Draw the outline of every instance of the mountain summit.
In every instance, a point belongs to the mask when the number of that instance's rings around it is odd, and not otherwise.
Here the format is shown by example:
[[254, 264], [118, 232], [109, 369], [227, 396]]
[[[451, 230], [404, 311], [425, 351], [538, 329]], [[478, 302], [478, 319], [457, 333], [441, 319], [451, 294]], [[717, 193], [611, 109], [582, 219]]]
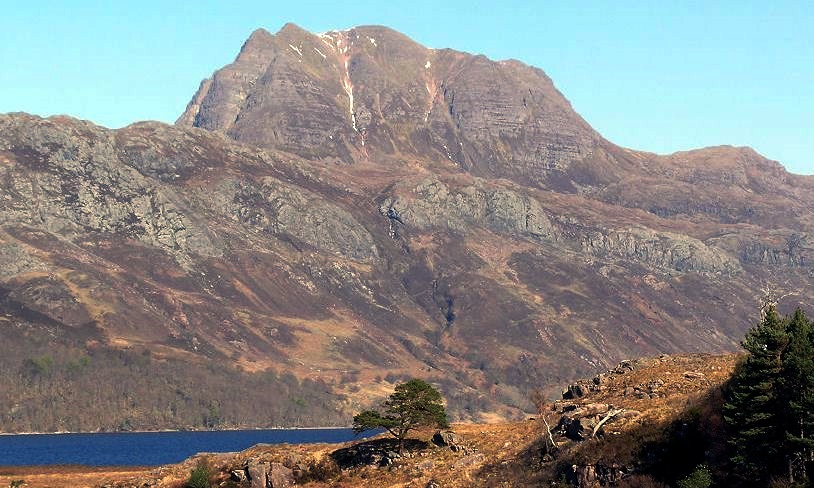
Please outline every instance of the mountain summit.
[[[794, 175], [750, 149], [720, 146], [662, 156], [619, 147], [604, 139], [581, 118], [543, 72], [516, 61], [496, 61], [447, 49], [428, 49], [385, 27], [365, 27], [314, 35], [289, 23], [276, 34], [255, 30], [234, 61], [204, 81], [175, 126], [144, 121], [115, 131], [64, 116], [44, 119], [24, 114], [0, 114], [0, 337], [4, 345], [0, 371], [0, 428], [21, 431], [335, 424], [407, 378], [420, 377], [440, 385], [454, 418], [490, 419], [521, 414], [533, 389], [558, 385], [632, 357], [662, 353], [735, 350], [768, 287], [782, 296], [781, 309], [813, 299], [810, 237], [814, 227], [814, 178]], [[54, 399], [68, 385], [74, 394]], [[105, 404], [105, 415], [88, 413]]]
[[222, 132], [240, 142], [286, 150], [318, 159], [348, 162], [361, 159], [398, 158], [446, 160], [479, 176], [504, 177], [531, 182], [545, 181], [550, 175], [564, 172], [596, 151], [602, 139], [580, 118], [543, 72], [516, 61], [492, 61], [484, 57], [446, 49], [429, 49], [388, 28], [373, 25], [313, 35], [289, 23], [274, 36], [263, 30], [254, 31], [235, 61], [205, 80], [177, 124]]

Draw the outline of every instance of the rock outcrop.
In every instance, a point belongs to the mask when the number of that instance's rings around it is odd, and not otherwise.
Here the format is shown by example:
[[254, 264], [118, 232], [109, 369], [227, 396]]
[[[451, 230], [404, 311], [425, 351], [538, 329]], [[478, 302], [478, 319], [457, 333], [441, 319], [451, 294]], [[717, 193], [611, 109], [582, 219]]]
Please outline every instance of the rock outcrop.
[[438, 431], [433, 436], [431, 440], [436, 446], [449, 448], [452, 452], [470, 452], [471, 450], [466, 444], [465, 439], [461, 436], [452, 431]]
[[424, 230], [437, 228], [463, 232], [475, 226], [481, 226], [499, 233], [508, 233], [543, 240], [556, 238], [557, 232], [541, 204], [528, 196], [515, 191], [481, 185], [468, 186], [456, 191], [450, 191], [449, 187], [439, 180], [426, 180], [418, 184], [402, 197], [385, 199], [379, 209], [397, 208], [404, 221], [402, 224]]
[[591, 232], [584, 237], [582, 244], [586, 252], [599, 256], [612, 255], [648, 264], [657, 268], [671, 270], [730, 274], [740, 270], [740, 262], [722, 250], [708, 245], [692, 237], [670, 233], [660, 233], [645, 229], [627, 229], [625, 230]]
[[266, 176], [255, 183], [226, 179], [219, 182], [214, 192], [201, 196], [210, 198], [215, 209], [224, 215], [246, 226], [277, 235], [293, 238], [313, 248], [358, 260], [367, 260], [376, 256], [376, 249], [372, 237], [363, 225], [356, 220], [350, 212], [318, 195], [306, 190]]

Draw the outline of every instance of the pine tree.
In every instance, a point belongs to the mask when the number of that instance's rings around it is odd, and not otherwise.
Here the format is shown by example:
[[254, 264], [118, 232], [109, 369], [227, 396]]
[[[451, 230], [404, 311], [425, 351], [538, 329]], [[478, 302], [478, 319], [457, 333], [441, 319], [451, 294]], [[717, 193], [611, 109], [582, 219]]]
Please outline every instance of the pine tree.
[[448, 427], [447, 415], [440, 392], [427, 382], [419, 379], [413, 379], [395, 386], [394, 391], [379, 409], [383, 411], [367, 410], [360, 413], [353, 418], [353, 428], [356, 433], [370, 429], [383, 428], [398, 440], [398, 451], [401, 455], [404, 447], [404, 440], [410, 431], [423, 427]]
[[789, 482], [807, 480], [806, 464], [814, 450], [814, 329], [802, 310], [798, 308], [787, 322], [788, 344], [783, 354], [781, 376], [778, 393], [784, 425], [785, 437], [784, 449], [788, 467]]
[[731, 459], [734, 474], [751, 485], [766, 481], [783, 462], [784, 453], [782, 448], [785, 438], [777, 394], [782, 366], [782, 354], [788, 343], [785, 320], [780, 317], [774, 307], [768, 307], [761, 322], [747, 333], [742, 345], [749, 354], [737, 367], [730, 382], [723, 411], [729, 434], [729, 441], [733, 454]]

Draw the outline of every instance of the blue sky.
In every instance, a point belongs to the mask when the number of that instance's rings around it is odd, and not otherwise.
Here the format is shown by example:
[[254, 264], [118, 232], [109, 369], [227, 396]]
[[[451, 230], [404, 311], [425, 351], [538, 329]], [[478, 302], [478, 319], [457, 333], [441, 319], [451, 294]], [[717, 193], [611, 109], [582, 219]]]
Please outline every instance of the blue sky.
[[289, 21], [316, 32], [365, 24], [383, 24], [400, 31], [430, 47], [447, 47], [483, 54], [496, 59], [515, 58], [544, 69], [581, 115], [609, 140], [624, 146], [661, 153], [719, 144], [748, 145], [797, 173], [814, 174], [814, 7], [810, 1], [747, 1], [581, 2], [371, 1], [346, 2], [204, 1], [113, 1], [8, 2], [0, 19], [0, 112], [23, 111], [44, 115], [66, 113], [110, 127], [120, 127], [134, 121], [148, 119], [172, 122], [177, 118], [203, 78], [232, 60], [251, 31], [260, 26], [274, 32]]

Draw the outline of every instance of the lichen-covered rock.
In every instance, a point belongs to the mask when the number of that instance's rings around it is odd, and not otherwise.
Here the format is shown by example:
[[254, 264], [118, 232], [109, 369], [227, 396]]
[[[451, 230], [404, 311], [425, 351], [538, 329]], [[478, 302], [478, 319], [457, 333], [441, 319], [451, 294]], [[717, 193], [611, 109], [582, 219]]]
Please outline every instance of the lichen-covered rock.
[[285, 466], [281, 463], [271, 463], [268, 475], [268, 484], [269, 488], [287, 488], [295, 485], [293, 470]]
[[564, 400], [569, 400], [579, 398], [585, 395], [589, 390], [587, 386], [583, 384], [577, 383], [569, 385], [563, 390], [561, 395]]
[[213, 193], [208, 194], [216, 210], [232, 219], [241, 223], [273, 234], [289, 236], [317, 249], [359, 260], [366, 260], [376, 256], [376, 247], [372, 237], [365, 227], [356, 220], [350, 212], [318, 195], [301, 188], [268, 177], [255, 182], [225, 179], [220, 182]]
[[249, 479], [246, 469], [235, 469], [230, 472], [230, 479], [238, 483], [243, 482]]
[[107, 130], [83, 122], [46, 120], [24, 117], [5, 117], [0, 134], [0, 145], [8, 144], [14, 164], [4, 167], [2, 177], [11, 198], [0, 200], [0, 225], [32, 225], [69, 238], [90, 231], [127, 236], [178, 254], [195, 253], [207, 256], [221, 255], [222, 249], [217, 239], [197, 217], [183, 196], [153, 180], [147, 178], [118, 158], [115, 148], [115, 140]]
[[483, 464], [486, 460], [486, 456], [481, 453], [476, 453], [467, 455], [456, 460], [452, 465], [452, 469], [462, 469], [460, 468], [471, 469], [477, 467]]
[[586, 234], [582, 240], [582, 247], [586, 252], [599, 256], [614, 256], [642, 262], [660, 268], [681, 271], [692, 271], [714, 273], [732, 273], [740, 271], [741, 267], [737, 260], [718, 248], [712, 247], [697, 239], [684, 235], [653, 231], [646, 229], [631, 228], [626, 230], [596, 231]]
[[20, 245], [9, 242], [4, 243], [0, 241], [0, 280], [5, 280], [25, 273], [41, 271], [45, 271], [48, 269], [47, 265], [40, 260], [26, 252]]
[[543, 240], [556, 239], [557, 232], [543, 207], [534, 199], [517, 192], [481, 184], [466, 187], [454, 192], [442, 181], [430, 179], [420, 183], [411, 190], [411, 196], [397, 199], [387, 199], [380, 208], [385, 209], [395, 207], [400, 213], [406, 225], [421, 229], [446, 228], [457, 231], [463, 231], [474, 226], [481, 226], [498, 232], [502, 232]]
[[267, 488], [268, 475], [269, 469], [269, 464], [265, 462], [261, 462], [256, 460], [249, 460], [246, 470], [249, 479], [251, 483], [251, 488]]
[[594, 416], [584, 417], [577, 417], [569, 415], [563, 415], [560, 420], [558, 427], [559, 431], [565, 436], [572, 440], [581, 441], [592, 437], [594, 429], [598, 423], [598, 421]]
[[613, 485], [619, 482], [624, 476], [630, 472], [630, 469], [624, 466], [615, 465], [607, 466], [603, 464], [595, 465], [573, 465], [570, 470], [566, 472], [566, 479], [569, 484], [578, 488], [596, 488], [600, 486], [604, 486]]

